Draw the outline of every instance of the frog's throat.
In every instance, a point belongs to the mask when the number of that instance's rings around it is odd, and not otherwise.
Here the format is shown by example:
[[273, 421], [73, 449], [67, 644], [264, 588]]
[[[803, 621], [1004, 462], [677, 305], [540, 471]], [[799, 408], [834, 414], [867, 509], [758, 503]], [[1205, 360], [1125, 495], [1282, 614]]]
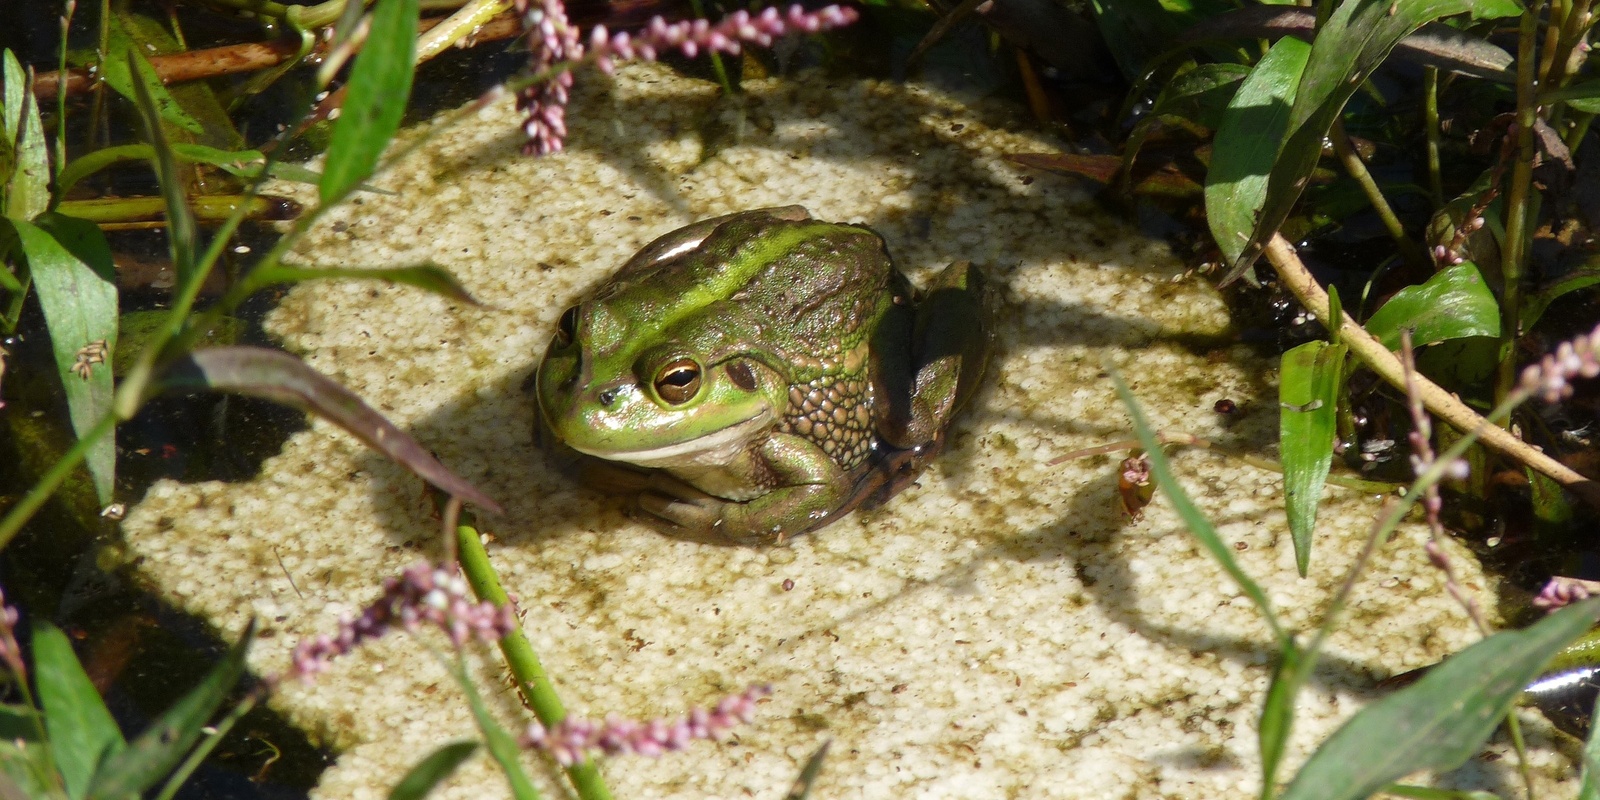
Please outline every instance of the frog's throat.
[[719, 466], [728, 464], [748, 448], [751, 441], [764, 429], [772, 426], [773, 412], [769, 409], [763, 409], [754, 416], [704, 435], [654, 448], [622, 451], [599, 448], [592, 449], [573, 444], [573, 448], [583, 453], [608, 460], [631, 463], [642, 467], [659, 468], [694, 466]]

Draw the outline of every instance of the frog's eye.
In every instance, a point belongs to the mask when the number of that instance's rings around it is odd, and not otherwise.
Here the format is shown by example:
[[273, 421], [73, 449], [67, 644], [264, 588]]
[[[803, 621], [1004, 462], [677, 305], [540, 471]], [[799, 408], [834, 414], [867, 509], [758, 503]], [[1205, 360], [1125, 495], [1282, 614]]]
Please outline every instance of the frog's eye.
[[686, 402], [694, 397], [701, 386], [701, 368], [694, 360], [684, 358], [673, 361], [662, 367], [654, 381], [654, 387], [658, 396], [669, 403], [676, 405]]
[[578, 323], [579, 306], [574, 305], [565, 310], [558, 321], [557, 339], [559, 344], [564, 347], [573, 341]]

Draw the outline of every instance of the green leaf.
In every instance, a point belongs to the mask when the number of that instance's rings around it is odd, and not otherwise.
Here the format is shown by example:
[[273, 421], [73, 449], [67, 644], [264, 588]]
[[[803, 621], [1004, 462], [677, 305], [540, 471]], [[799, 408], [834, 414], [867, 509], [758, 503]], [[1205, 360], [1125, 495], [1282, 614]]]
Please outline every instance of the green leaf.
[[1280, 800], [1354, 800], [1364, 798], [1407, 774], [1421, 770], [1446, 771], [1455, 769], [1477, 753], [1505, 716], [1515, 699], [1558, 650], [1591, 627], [1600, 615], [1600, 598], [1593, 598], [1553, 613], [1526, 630], [1497, 633], [1431, 668], [1415, 683], [1361, 710], [1314, 752], [1282, 795]]
[[200, 135], [205, 131], [201, 123], [184, 110], [162, 82], [158, 74], [143, 53], [140, 45], [130, 33], [120, 16], [114, 14], [111, 23], [106, 26], [108, 47], [100, 65], [105, 82], [109, 87], [128, 100], [138, 103], [141, 89], [147, 95], [162, 120], [193, 134]]
[[1152, 116], [1166, 114], [1183, 117], [1211, 129], [1217, 128], [1230, 101], [1250, 71], [1246, 65], [1229, 63], [1201, 64], [1173, 77], [1162, 90], [1151, 111]]
[[[48, 208], [50, 200], [48, 142], [44, 135], [36, 99], [29, 87], [28, 75], [8, 49], [4, 56], [4, 74], [7, 98], [6, 115], [8, 142], [13, 146], [14, 170], [6, 187], [4, 213], [11, 217], [30, 220]], [[21, 96], [11, 97], [15, 90]]]
[[136, 105], [145, 130], [145, 136], [151, 148], [151, 159], [167, 210], [167, 236], [169, 251], [177, 275], [178, 293], [183, 294], [193, 281], [202, 279], [196, 272], [196, 253], [198, 245], [198, 237], [193, 211], [186, 198], [183, 184], [179, 176], [176, 161], [161, 126], [155, 99], [142, 82], [137, 82], [132, 86]]
[[119, 800], [137, 796], [155, 784], [175, 768], [203, 734], [205, 727], [245, 671], [245, 655], [256, 631], [253, 620], [241, 637], [198, 685], [170, 707], [128, 746], [108, 759], [95, 777], [90, 796], [96, 800]]
[[66, 635], [50, 623], [38, 623], [33, 636], [35, 678], [45, 715], [50, 749], [70, 796], [76, 799], [85, 797], [95, 773], [102, 761], [123, 749], [125, 742], [103, 701], [81, 666]]
[[445, 744], [434, 751], [416, 765], [393, 787], [388, 796], [389, 800], [421, 800], [477, 750], [478, 742], [470, 740], [463, 740]]
[[1470, 16], [1473, 21], [1521, 16], [1524, 10], [1522, 4], [1514, 0], [1474, 0]]
[[435, 265], [423, 265], [393, 268], [307, 268], [277, 265], [257, 269], [250, 276], [250, 281], [258, 286], [318, 279], [363, 279], [388, 281], [412, 286], [459, 301], [474, 305], [482, 305], [463, 288], [446, 269]]
[[[52, 213], [39, 216], [39, 226], [16, 219], [10, 220], [26, 257], [50, 337], [60, 379], [65, 389], [73, 430], [81, 438], [111, 411], [113, 389], [111, 360], [116, 346], [118, 298], [110, 250], [98, 228], [91, 223]], [[108, 435], [94, 444], [86, 459], [101, 504], [112, 501], [115, 470], [115, 441]], [[75, 371], [81, 362], [86, 366], [88, 379]], [[95, 350], [105, 363], [93, 363]]]
[[1591, 722], [1589, 735], [1585, 743], [1581, 768], [1581, 781], [1578, 794], [1578, 800], [1600, 800], [1600, 726], [1592, 723], [1600, 714], [1600, 696], [1597, 696], [1595, 705], [1591, 710], [1590, 718]]
[[1337, 399], [1346, 347], [1313, 340], [1283, 353], [1280, 370], [1280, 450], [1283, 465], [1287, 515], [1295, 549], [1298, 572], [1302, 578], [1307, 575], [1314, 526], [1322, 492], [1331, 464], [1335, 434]]
[[1205, 186], [1206, 215], [1212, 233], [1227, 263], [1235, 262], [1243, 252], [1255, 226], [1257, 214], [1265, 200], [1268, 176], [1285, 132], [1299, 77], [1311, 52], [1311, 46], [1291, 36], [1279, 40], [1248, 75], [1228, 105], [1216, 134]]
[[7, 739], [0, 741], [0, 798], [27, 800], [54, 800], [67, 797], [62, 787], [59, 775], [54, 772], [46, 749], [30, 742]]
[[1296, 90], [1281, 148], [1269, 178], [1267, 192], [1248, 247], [1223, 279], [1224, 283], [1234, 280], [1252, 265], [1265, 241], [1273, 235], [1288, 217], [1321, 156], [1323, 140], [1348, 101], [1400, 40], [1426, 23], [1472, 10], [1475, 0], [1409, 0], [1400, 4], [1391, 0], [1343, 0], [1320, 28]]
[[36, 742], [39, 738], [39, 720], [36, 710], [26, 704], [0, 704], [0, 741], [14, 741], [19, 739]]
[[822, 768], [831, 745], [831, 739], [825, 741], [812, 753], [783, 800], [806, 800], [809, 796], [815, 782], [820, 775]]
[[481, 491], [443, 466], [423, 446], [361, 400], [359, 396], [287, 353], [256, 347], [222, 347], [197, 350], [175, 363], [161, 379], [163, 387], [221, 391], [261, 397], [318, 414], [346, 429], [372, 448], [409, 469], [444, 492], [500, 514], [500, 507]]
[[321, 202], [325, 205], [340, 199], [372, 174], [382, 152], [399, 128], [412, 84], [419, 8], [419, 0], [378, 0], [374, 8], [368, 37], [351, 71], [346, 96], [327, 149], [320, 189]]
[[1365, 328], [1392, 351], [1400, 348], [1400, 330], [1408, 327], [1412, 332], [1413, 345], [1417, 347], [1451, 339], [1475, 336], [1499, 336], [1501, 323], [1497, 301], [1474, 264], [1465, 262], [1437, 273], [1422, 284], [1403, 289], [1390, 298], [1365, 324]]
[[1582, 266], [1541, 287], [1524, 299], [1520, 319], [1525, 330], [1531, 329], [1555, 300], [1571, 292], [1600, 283], [1600, 259], [1591, 258]]
[[1273, 612], [1270, 601], [1259, 585], [1245, 573], [1233, 556], [1233, 548], [1223, 541], [1210, 522], [1193, 503], [1178, 483], [1163, 450], [1132, 394], [1117, 372], [1109, 370], [1119, 397], [1128, 411], [1134, 429], [1146, 453], [1152, 476], [1185, 525], [1211, 557], [1221, 566], [1262, 613], [1276, 640], [1281, 644], [1292, 645]]
[[493, 719], [458, 656], [450, 665], [450, 670], [467, 699], [475, 720], [492, 756], [505, 774], [513, 796], [517, 800], [540, 800], [541, 796], [531, 782], [522, 768], [519, 758], [521, 752], [514, 738]]

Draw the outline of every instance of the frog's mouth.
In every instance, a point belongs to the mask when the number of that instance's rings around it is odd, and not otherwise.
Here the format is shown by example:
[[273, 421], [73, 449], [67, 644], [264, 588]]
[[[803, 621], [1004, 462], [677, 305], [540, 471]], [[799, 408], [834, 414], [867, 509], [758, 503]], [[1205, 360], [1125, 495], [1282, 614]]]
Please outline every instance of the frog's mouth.
[[760, 431], [772, 424], [773, 414], [770, 409], [763, 409], [751, 417], [700, 436], [657, 447], [634, 450], [614, 450], [602, 448], [588, 448], [570, 443], [574, 450], [608, 460], [628, 462], [642, 467], [657, 468], [689, 466], [718, 466], [728, 464], [750, 444]]

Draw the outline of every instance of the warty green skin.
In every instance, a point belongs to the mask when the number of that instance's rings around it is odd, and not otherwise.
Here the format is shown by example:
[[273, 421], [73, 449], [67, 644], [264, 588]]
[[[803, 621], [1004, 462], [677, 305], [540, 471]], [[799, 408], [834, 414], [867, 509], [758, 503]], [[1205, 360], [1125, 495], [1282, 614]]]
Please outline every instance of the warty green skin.
[[989, 345], [980, 276], [966, 263], [951, 264], [921, 298], [892, 264], [881, 237], [866, 227], [813, 221], [802, 207], [794, 206], [745, 212], [696, 223], [663, 236], [640, 251], [591, 296], [568, 310], [535, 376], [542, 423], [555, 438], [582, 453], [610, 462], [587, 469], [592, 483], [634, 495], [648, 520], [673, 533], [712, 541], [775, 542], [816, 529], [863, 503], [875, 506], [911, 482], [942, 445], [944, 431], [981, 376]]

